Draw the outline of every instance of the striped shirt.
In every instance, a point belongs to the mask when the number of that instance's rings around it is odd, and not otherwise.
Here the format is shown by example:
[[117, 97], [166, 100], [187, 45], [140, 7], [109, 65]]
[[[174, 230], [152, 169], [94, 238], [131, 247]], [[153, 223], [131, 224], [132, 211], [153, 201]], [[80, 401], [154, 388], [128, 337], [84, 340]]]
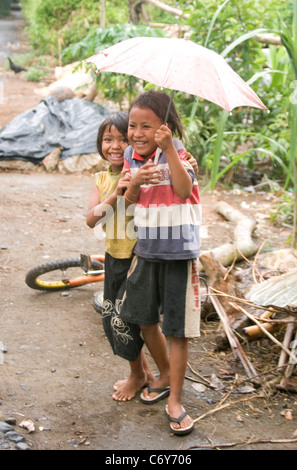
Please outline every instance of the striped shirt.
[[[201, 221], [201, 210], [198, 183], [191, 165], [184, 159], [186, 151], [183, 145], [177, 138], [173, 138], [175, 147], [184, 166], [191, 177], [193, 184], [191, 197], [185, 200], [179, 197], [172, 186], [170, 169], [164, 151], [160, 155], [157, 167], [161, 174], [158, 185], [142, 185], [139, 199], [134, 212], [134, 221], [137, 232], [137, 241], [134, 251], [138, 256], [149, 259], [171, 260], [184, 259], [193, 259], [199, 257], [200, 243], [199, 229]], [[124, 168], [128, 168], [132, 177], [147, 161], [137, 153], [130, 145], [125, 151], [125, 159]]]

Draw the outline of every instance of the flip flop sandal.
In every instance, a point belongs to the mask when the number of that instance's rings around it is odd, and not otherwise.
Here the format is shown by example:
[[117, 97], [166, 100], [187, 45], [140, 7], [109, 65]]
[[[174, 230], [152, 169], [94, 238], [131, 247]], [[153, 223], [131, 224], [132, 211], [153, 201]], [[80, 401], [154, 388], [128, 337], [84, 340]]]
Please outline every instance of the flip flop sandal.
[[169, 395], [170, 391], [170, 387], [158, 388], [151, 388], [149, 384], [147, 388], [148, 393], [157, 393], [159, 394], [152, 398], [150, 398], [146, 397], [143, 393], [141, 393], [140, 398], [141, 401], [146, 404], [152, 404], [156, 403], [165, 398]]
[[187, 417], [187, 412], [185, 411], [183, 407], [182, 406], [183, 411], [179, 417], [177, 418], [171, 417], [169, 414], [168, 409], [168, 405], [166, 405], [165, 410], [169, 420], [170, 421], [170, 428], [173, 433], [177, 435], [184, 435], [189, 433], [193, 430], [194, 426], [194, 422], [187, 426], [182, 428], [175, 428], [171, 423], [174, 422], [178, 423], [179, 424], [186, 415]]

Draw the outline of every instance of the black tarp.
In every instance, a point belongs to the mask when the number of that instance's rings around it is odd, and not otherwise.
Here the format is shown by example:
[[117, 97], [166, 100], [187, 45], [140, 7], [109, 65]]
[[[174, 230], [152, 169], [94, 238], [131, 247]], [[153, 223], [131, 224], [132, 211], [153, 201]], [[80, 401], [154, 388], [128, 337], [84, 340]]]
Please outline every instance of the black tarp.
[[109, 113], [109, 111], [96, 103], [89, 102], [84, 99], [73, 98], [62, 101], [58, 101], [55, 97], [49, 96], [41, 101], [36, 107], [22, 113], [17, 116], [10, 122], [0, 130], [0, 160], [26, 160], [37, 164], [41, 162], [45, 156], [49, 154], [54, 148], [63, 147], [61, 155], [62, 160], [73, 155], [97, 152], [96, 143], [97, 132], [100, 124]]

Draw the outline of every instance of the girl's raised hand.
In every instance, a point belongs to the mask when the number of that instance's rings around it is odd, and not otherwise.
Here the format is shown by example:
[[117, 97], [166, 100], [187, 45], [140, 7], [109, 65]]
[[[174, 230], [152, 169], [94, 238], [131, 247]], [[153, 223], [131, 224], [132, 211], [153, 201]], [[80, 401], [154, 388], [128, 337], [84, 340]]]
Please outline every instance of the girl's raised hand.
[[160, 182], [159, 177], [160, 179], [160, 170], [158, 170], [156, 165], [152, 161], [150, 158], [137, 172], [133, 178], [133, 184], [140, 186], [144, 184], [150, 184], [155, 185], [159, 183]]
[[172, 134], [171, 130], [170, 129], [167, 125], [162, 125], [156, 132], [155, 136], [155, 140], [158, 146], [164, 151], [170, 146], [173, 145]]

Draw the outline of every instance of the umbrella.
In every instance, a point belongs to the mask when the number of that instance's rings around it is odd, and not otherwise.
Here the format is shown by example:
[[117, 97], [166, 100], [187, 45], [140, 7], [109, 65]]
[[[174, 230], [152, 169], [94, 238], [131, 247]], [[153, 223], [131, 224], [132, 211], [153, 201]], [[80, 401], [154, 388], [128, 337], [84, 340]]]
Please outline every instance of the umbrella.
[[183, 38], [136, 37], [122, 41], [90, 57], [85, 61], [92, 63], [96, 66], [97, 71], [103, 71], [114, 72], [132, 75], [163, 88], [185, 92], [212, 102], [230, 112], [236, 107], [243, 106], [250, 106], [266, 110], [266, 107], [251, 88], [229, 65], [224, 58], [215, 52], [191, 41], [186, 37]]

